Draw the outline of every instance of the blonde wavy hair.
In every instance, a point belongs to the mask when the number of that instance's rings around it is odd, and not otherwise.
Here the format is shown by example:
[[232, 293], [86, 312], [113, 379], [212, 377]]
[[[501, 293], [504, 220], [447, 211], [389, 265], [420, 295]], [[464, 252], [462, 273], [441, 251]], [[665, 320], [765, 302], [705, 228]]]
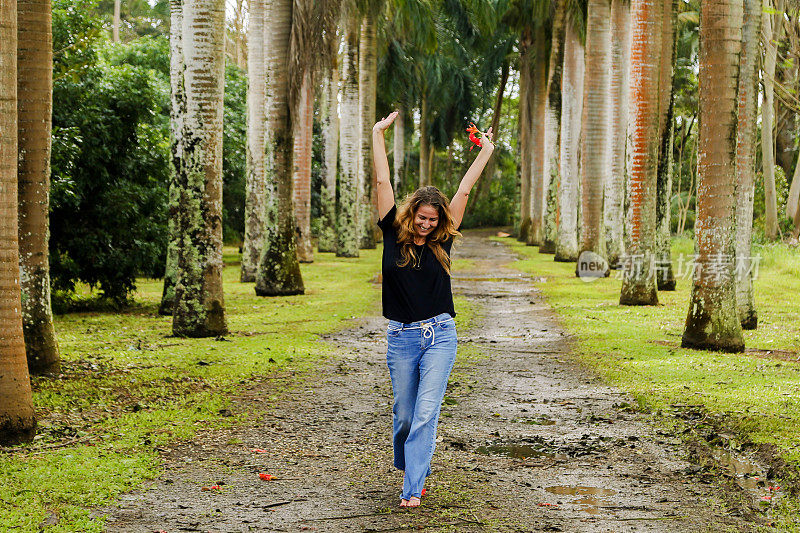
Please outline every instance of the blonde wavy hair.
[[415, 264], [418, 260], [414, 243], [415, 229], [414, 222], [418, 209], [424, 205], [429, 205], [438, 211], [439, 217], [437, 226], [426, 238], [426, 244], [449, 276], [451, 261], [441, 244], [461, 235], [455, 228], [455, 224], [451, 213], [448, 199], [437, 187], [427, 186], [419, 189], [412, 194], [408, 195], [399, 206], [394, 223], [398, 237], [402, 259], [398, 261], [398, 266], [403, 267], [409, 264]]

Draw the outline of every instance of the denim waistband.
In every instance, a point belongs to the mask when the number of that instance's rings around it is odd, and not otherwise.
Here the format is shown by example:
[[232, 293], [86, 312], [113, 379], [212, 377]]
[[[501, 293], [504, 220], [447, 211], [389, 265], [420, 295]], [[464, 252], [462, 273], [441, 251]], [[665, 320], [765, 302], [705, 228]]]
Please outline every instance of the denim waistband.
[[389, 329], [417, 329], [424, 326], [426, 324], [433, 324], [431, 325], [455, 320], [449, 313], [445, 312], [431, 318], [420, 321], [405, 323], [389, 319]]

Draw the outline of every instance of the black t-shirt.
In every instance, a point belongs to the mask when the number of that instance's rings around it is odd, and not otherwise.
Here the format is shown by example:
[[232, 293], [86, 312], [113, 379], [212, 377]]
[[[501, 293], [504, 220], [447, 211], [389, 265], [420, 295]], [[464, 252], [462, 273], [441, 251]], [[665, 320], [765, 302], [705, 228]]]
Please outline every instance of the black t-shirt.
[[[450, 277], [427, 245], [416, 246], [415, 254], [419, 261], [419, 265], [416, 269], [413, 262], [403, 267], [397, 266], [402, 260], [401, 249], [397, 241], [397, 231], [394, 225], [397, 207], [393, 206], [384, 218], [378, 221], [378, 226], [383, 230], [383, 247], [382, 267], [383, 281], [382, 300], [384, 317], [404, 323], [409, 323], [428, 319], [445, 312], [455, 317]], [[449, 257], [453, 240], [441, 244]]]

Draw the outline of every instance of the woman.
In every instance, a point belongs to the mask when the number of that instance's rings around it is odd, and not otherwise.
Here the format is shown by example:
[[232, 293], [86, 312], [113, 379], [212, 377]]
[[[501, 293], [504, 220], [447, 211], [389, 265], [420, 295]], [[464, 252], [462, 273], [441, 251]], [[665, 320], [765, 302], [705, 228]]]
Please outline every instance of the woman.
[[393, 423], [394, 466], [405, 472], [400, 507], [419, 507], [425, 478], [430, 474], [430, 463], [435, 446], [437, 422], [449, 375], [455, 360], [457, 343], [450, 278], [450, 250], [462, 220], [470, 191], [477, 181], [493, 150], [491, 127], [482, 137], [482, 149], [461, 181], [458, 191], [450, 202], [436, 187], [421, 187], [398, 208], [395, 204], [385, 146], [384, 133], [398, 115], [396, 111], [375, 124], [373, 131], [374, 159], [377, 177], [378, 223], [384, 234], [383, 263], [383, 315], [389, 319], [387, 360], [394, 394]]

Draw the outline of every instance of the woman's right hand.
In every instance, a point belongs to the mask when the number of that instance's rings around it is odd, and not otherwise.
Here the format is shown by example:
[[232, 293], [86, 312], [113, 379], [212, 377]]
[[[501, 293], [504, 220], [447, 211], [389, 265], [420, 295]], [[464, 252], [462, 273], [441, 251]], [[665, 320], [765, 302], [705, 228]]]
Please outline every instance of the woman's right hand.
[[391, 126], [395, 119], [398, 115], [399, 111], [395, 111], [390, 113], [387, 117], [383, 118], [379, 121], [373, 126], [373, 133], [382, 133]]

